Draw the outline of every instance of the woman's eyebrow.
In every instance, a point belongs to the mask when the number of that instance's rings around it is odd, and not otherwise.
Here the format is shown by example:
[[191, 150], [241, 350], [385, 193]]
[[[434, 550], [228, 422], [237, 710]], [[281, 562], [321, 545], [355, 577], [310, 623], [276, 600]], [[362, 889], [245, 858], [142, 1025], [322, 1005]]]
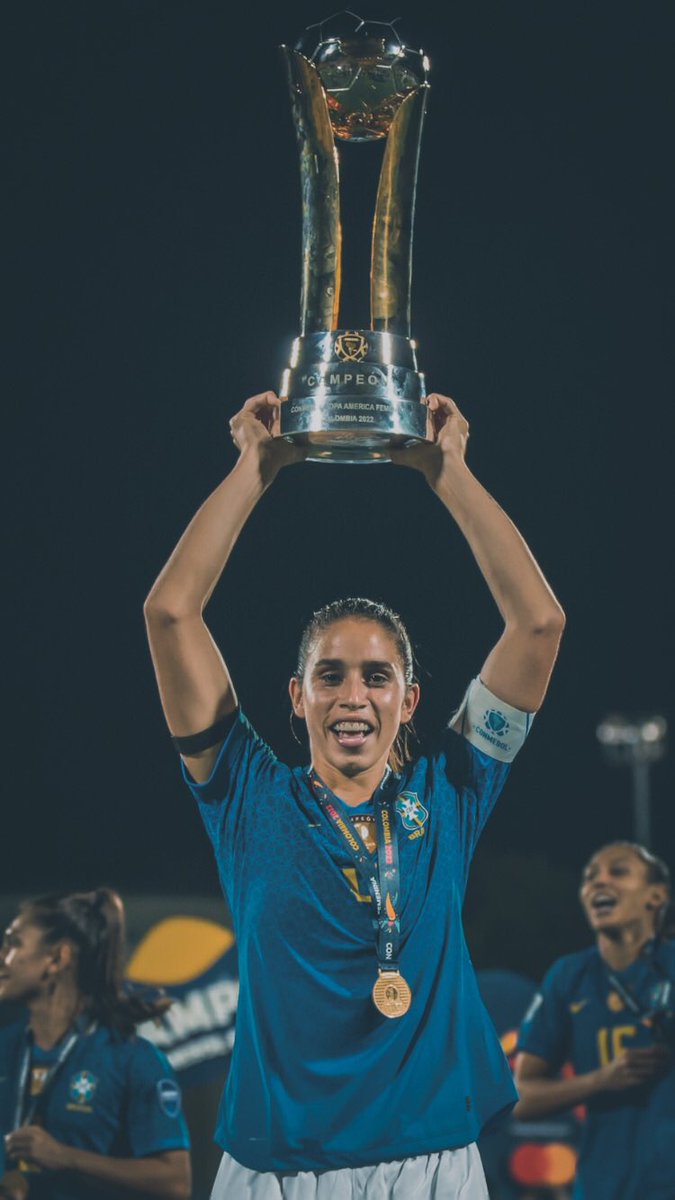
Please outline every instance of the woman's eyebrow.
[[[359, 666], [364, 667], [366, 671], [394, 671], [394, 664], [387, 659], [367, 659], [363, 662], [359, 662]], [[312, 669], [316, 671], [321, 671], [323, 667], [342, 667], [347, 666], [345, 659], [318, 659]]]
[[[628, 855], [610, 859], [607, 864], [607, 868], [611, 869], [616, 866], [625, 866], [630, 864], [631, 860]], [[601, 865], [598, 863], [591, 863], [584, 870], [584, 875], [587, 875], [598, 870]]]
[[[393, 670], [393, 664], [388, 660], [366, 660], [359, 664], [365, 668], [380, 670]], [[314, 666], [314, 670], [328, 666], [337, 667], [346, 666], [345, 660], [337, 658], [324, 658], [317, 661]]]

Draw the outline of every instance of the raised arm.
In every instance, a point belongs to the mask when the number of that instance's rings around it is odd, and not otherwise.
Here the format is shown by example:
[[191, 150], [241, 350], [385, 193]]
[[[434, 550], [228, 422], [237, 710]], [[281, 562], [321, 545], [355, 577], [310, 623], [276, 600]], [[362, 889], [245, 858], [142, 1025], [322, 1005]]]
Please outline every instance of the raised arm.
[[[150, 591], [144, 609], [148, 637], [164, 712], [172, 734], [180, 737], [198, 734], [235, 710], [237, 699], [227, 667], [204, 621], [203, 612], [248, 517], [282, 465], [302, 459], [304, 452], [271, 435], [277, 432], [279, 400], [273, 392], [266, 392], [247, 400], [242, 410], [230, 421], [231, 434], [240, 454], [235, 467], [198, 510]], [[185, 757], [192, 775], [200, 782], [208, 778], [219, 748], [219, 743]]]
[[433, 490], [451, 514], [466, 538], [504, 621], [503, 633], [489, 654], [481, 670], [482, 681], [501, 699], [525, 711], [537, 711], [544, 698], [564, 626], [564, 614], [525, 542], [513, 523], [471, 472], [465, 462], [469, 425], [451, 398], [433, 394], [428, 397], [431, 443], [395, 452], [392, 461], [420, 469]]

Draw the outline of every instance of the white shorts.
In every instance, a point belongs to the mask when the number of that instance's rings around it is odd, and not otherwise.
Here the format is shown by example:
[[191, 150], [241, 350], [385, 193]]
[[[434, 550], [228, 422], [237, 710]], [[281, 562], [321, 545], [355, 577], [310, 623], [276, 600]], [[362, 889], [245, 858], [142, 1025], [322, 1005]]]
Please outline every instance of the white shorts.
[[211, 1194], [211, 1200], [489, 1200], [483, 1167], [477, 1147], [474, 1143], [462, 1148], [369, 1166], [323, 1171], [279, 1172], [256, 1172], [241, 1165], [228, 1155], [224, 1154]]

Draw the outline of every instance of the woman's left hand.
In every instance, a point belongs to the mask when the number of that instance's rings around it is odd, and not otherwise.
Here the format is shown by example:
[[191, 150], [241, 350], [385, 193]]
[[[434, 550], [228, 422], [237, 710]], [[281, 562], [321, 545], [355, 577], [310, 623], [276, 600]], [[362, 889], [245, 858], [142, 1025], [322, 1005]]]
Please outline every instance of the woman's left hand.
[[5, 1143], [7, 1155], [16, 1160], [24, 1160], [48, 1170], [58, 1170], [67, 1168], [69, 1147], [58, 1141], [39, 1126], [25, 1125], [6, 1136]]
[[407, 466], [421, 471], [431, 486], [435, 483], [445, 463], [463, 466], [469, 437], [469, 424], [451, 397], [433, 393], [426, 396], [427, 416], [427, 440], [402, 449], [391, 450], [391, 461], [398, 465]]

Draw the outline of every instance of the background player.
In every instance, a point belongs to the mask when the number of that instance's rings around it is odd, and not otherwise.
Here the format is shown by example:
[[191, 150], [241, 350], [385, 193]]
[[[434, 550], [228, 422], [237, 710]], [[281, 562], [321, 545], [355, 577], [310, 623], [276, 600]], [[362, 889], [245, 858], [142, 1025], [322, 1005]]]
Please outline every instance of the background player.
[[[145, 603], [147, 627], [164, 710], [216, 853], [237, 936], [241, 986], [234, 1053], [216, 1136], [225, 1152], [213, 1196], [392, 1198], [460, 1195], [469, 1200], [487, 1196], [475, 1139], [485, 1123], [513, 1103], [515, 1092], [498, 1040], [484, 1010], [461, 931], [461, 906], [472, 851], [548, 683], [563, 625], [562, 612], [517, 530], [465, 465], [468, 425], [450, 398], [428, 397], [431, 442], [396, 455], [396, 461], [420, 470], [466, 536], [504, 620], [504, 630], [434, 754], [410, 762], [401, 739], [419, 700], [409, 640], [400, 619], [384, 606], [361, 600], [333, 603], [315, 615], [304, 633], [290, 691], [294, 713], [307, 723], [312, 768], [292, 771], [276, 759], [239, 712], [233, 685], [202, 614], [245, 521], [282, 464], [300, 459], [302, 452], [270, 436], [278, 419], [278, 398], [269, 392], [249, 400], [230, 424], [240, 456], [236, 466], [196, 514]], [[370, 996], [379, 969], [396, 967], [413, 990], [409, 1011], [378, 1011]], [[388, 975], [383, 1004], [395, 1003], [398, 992]], [[377, 855], [368, 852], [368, 824], [376, 830]]]
[[[660, 919], [669, 902], [669, 874], [666, 865], [642, 846], [617, 841], [596, 851], [584, 870], [580, 894], [583, 907], [597, 941], [594, 947], [559, 959], [549, 971], [520, 1031], [516, 1076], [521, 1098], [514, 1112], [521, 1119], [534, 1118], [582, 1103], [588, 1105], [573, 1200], [673, 1200], [675, 1193], [675, 1072], [673, 1066], [675, 1031], [673, 992], [675, 985], [675, 945], [659, 936]], [[571, 1061], [577, 1075], [563, 1080], [554, 1078], [564, 1062]]]
[[29, 1017], [0, 1030], [0, 1124], [5, 1148], [0, 1144], [1, 1196], [8, 1199], [87, 1200], [93, 1196], [119, 1198], [132, 1193], [172, 1200], [188, 1200], [191, 1185], [187, 1130], [181, 1114], [181, 1094], [168, 1061], [152, 1044], [134, 1033], [137, 1024], [166, 1010], [167, 1000], [151, 1000], [123, 991], [125, 913], [119, 895], [104, 887], [93, 892], [47, 896], [25, 903], [6, 931], [0, 953], [0, 1001], [25, 1004]]

